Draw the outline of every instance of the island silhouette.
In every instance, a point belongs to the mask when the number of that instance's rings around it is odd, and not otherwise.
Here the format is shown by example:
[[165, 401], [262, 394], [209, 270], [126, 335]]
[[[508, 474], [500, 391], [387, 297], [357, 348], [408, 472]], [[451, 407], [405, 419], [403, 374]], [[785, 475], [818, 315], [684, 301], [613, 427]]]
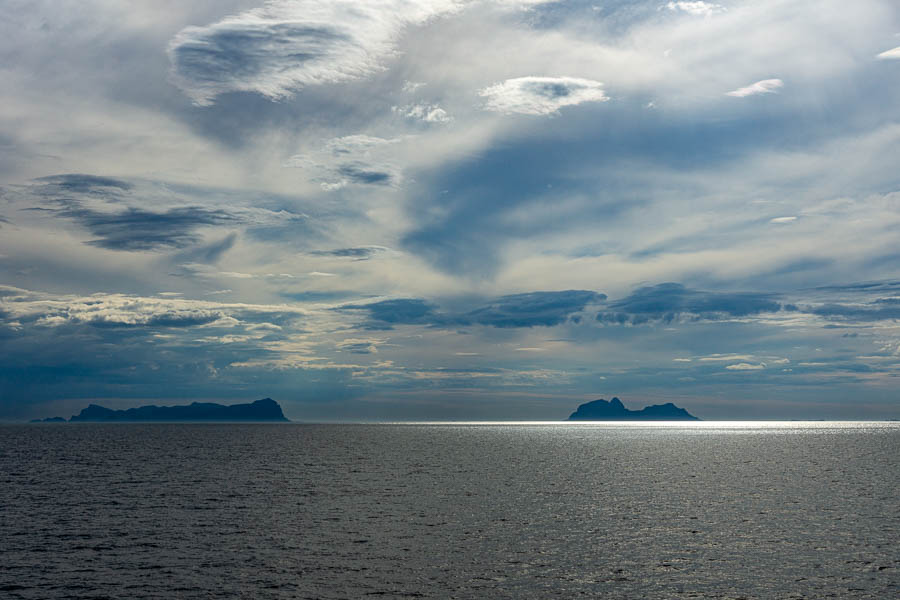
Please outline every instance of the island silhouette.
[[648, 406], [640, 410], [635, 411], [627, 409], [617, 397], [613, 397], [610, 401], [600, 399], [582, 404], [568, 417], [568, 421], [637, 421], [702, 420], [672, 403]]
[[[194, 402], [188, 405], [157, 406], [149, 405], [121, 410], [112, 409], [95, 404], [91, 404], [67, 420], [61, 417], [33, 419], [33, 423], [102, 422], [289, 422], [278, 403], [269, 397], [249, 403], [228, 405]], [[672, 403], [647, 406], [640, 410], [628, 410], [616, 396], [609, 401], [600, 399], [582, 404], [568, 417], [567, 421], [635, 421], [702, 420]]]
[[[279, 404], [269, 397], [249, 403], [227, 405], [195, 402], [188, 405], [163, 406], [149, 405], [123, 410], [116, 410], [93, 404], [81, 410], [79, 414], [71, 417], [67, 422], [203, 422], [207, 421], [228, 422], [288, 422]], [[32, 422], [66, 422], [61, 416], [48, 419], [37, 419]]]

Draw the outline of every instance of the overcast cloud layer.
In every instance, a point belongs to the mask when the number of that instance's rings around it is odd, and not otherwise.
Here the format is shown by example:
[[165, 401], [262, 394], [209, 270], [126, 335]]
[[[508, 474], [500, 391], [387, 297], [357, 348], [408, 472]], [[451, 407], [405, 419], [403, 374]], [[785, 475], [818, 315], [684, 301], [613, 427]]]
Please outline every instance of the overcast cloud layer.
[[895, 1], [557, 2], [497, 0], [233, 0], [189, 3], [37, 1], [0, 4], [0, 420], [70, 415], [91, 401], [122, 408], [150, 402], [279, 400], [292, 419], [562, 419], [583, 401], [617, 395], [631, 408], [670, 400], [704, 418], [900, 418], [900, 67], [900, 7]]

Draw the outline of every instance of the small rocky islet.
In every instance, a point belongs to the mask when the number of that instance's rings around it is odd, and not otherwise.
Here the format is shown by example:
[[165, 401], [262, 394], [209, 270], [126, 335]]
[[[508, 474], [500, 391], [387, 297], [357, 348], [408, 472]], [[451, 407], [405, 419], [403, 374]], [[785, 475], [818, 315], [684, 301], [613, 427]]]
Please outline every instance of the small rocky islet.
[[116, 410], [92, 404], [67, 420], [61, 417], [53, 417], [45, 419], [36, 419], [31, 422], [51, 423], [60, 422], [203, 422], [207, 421], [228, 422], [288, 422], [279, 404], [269, 397], [249, 403], [227, 405], [195, 402], [188, 405], [163, 406], [149, 405], [123, 410]]
[[609, 401], [600, 399], [582, 404], [568, 417], [567, 421], [665, 421], [684, 420], [697, 421], [702, 420], [692, 415], [686, 410], [671, 403], [648, 406], [640, 410], [628, 410], [616, 396]]

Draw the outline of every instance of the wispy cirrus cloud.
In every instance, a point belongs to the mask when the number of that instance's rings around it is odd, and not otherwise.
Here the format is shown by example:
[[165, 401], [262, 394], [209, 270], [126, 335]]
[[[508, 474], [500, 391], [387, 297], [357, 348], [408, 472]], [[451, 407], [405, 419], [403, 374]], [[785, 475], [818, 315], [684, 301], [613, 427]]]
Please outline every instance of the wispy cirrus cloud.
[[458, 0], [361, 0], [270, 0], [264, 6], [230, 16], [210, 25], [185, 27], [173, 38], [168, 47], [173, 82], [199, 106], [211, 105], [217, 96], [231, 92], [255, 92], [274, 100], [283, 99], [304, 86], [340, 82], [365, 77], [379, 70], [395, 48], [398, 38], [406, 26], [424, 23], [428, 19], [457, 10], [462, 6]]
[[567, 290], [554, 292], [533, 292], [503, 296], [494, 300], [483, 306], [462, 315], [460, 321], [470, 322], [501, 328], [533, 327], [537, 326], [550, 327], [558, 325], [568, 320], [591, 304], [601, 303], [607, 299], [605, 294], [587, 290]]
[[48, 194], [54, 191], [107, 196], [108, 195], [130, 190], [135, 186], [129, 182], [118, 178], [79, 173], [71, 173], [41, 177], [34, 181], [40, 185], [43, 192]]
[[407, 119], [429, 123], [447, 123], [453, 120], [447, 112], [437, 104], [421, 103], [399, 106], [392, 107], [392, 112]]
[[398, 185], [402, 180], [402, 167], [392, 159], [391, 148], [403, 140], [399, 138], [389, 139], [360, 134], [330, 139], [319, 148], [303, 154], [298, 154], [289, 158], [285, 166], [303, 169], [308, 172], [311, 180], [317, 182], [325, 191], [332, 191], [344, 188], [350, 185], [374, 185], [379, 186]]
[[239, 220], [226, 210], [192, 206], [180, 206], [151, 210], [132, 205], [134, 184], [122, 179], [84, 174], [64, 174], [37, 179], [28, 189], [29, 193], [56, 208], [31, 207], [25, 210], [39, 210], [74, 221], [87, 230], [95, 238], [84, 243], [109, 250], [142, 251], [172, 248], [178, 249], [193, 245], [202, 239], [197, 233], [197, 229], [207, 226], [234, 224]]
[[567, 290], [550, 292], [540, 291], [509, 295], [487, 300], [473, 309], [462, 311], [444, 311], [434, 304], [422, 299], [397, 299], [383, 300], [365, 304], [342, 305], [341, 310], [360, 310], [368, 312], [372, 321], [390, 326], [404, 324], [419, 324], [437, 327], [454, 327], [472, 325], [481, 325], [503, 329], [543, 327], [553, 327], [572, 319], [579, 320], [576, 315], [590, 305], [604, 302], [607, 295], [587, 290]]
[[544, 115], [556, 113], [563, 107], [576, 105], [588, 102], [604, 102], [609, 100], [600, 81], [571, 77], [547, 77], [529, 76], [510, 79], [483, 89], [478, 93], [486, 99], [485, 106], [487, 110], [509, 114]]
[[55, 214], [74, 220], [87, 229], [95, 238], [85, 243], [110, 250], [133, 251], [144, 251], [171, 248], [183, 248], [197, 243], [202, 239], [195, 231], [204, 226], [224, 225], [238, 221], [234, 216], [223, 210], [211, 210], [200, 207], [185, 207], [156, 212], [135, 208], [127, 208], [121, 211], [109, 213], [82, 207], [76, 205], [60, 209]]
[[766, 365], [761, 363], [750, 363], [742, 362], [740, 363], [733, 364], [725, 367], [726, 370], [737, 371], [751, 371], [762, 370], [766, 368]]
[[357, 247], [340, 248], [329, 250], [321, 250], [311, 251], [310, 254], [317, 256], [321, 256], [339, 258], [345, 258], [357, 261], [367, 260], [371, 259], [380, 253], [390, 250], [383, 246], [361, 246]]
[[785, 85], [781, 79], [774, 78], [759, 81], [749, 85], [726, 93], [727, 96], [736, 97], [744, 97], [756, 95], [775, 93]]
[[703, 16], [709, 16], [727, 10], [722, 5], [706, 2], [702, 0], [690, 1], [670, 1], [665, 5], [668, 10], [684, 12], [692, 15]]
[[303, 220], [304, 216], [282, 210], [274, 211], [258, 207], [220, 206], [213, 204], [194, 204], [204, 196], [196, 190], [185, 189], [182, 194], [175, 193], [161, 183], [84, 174], [61, 174], [37, 179], [14, 190], [20, 210], [64, 219], [74, 222], [94, 236], [84, 244], [108, 250], [134, 252], [195, 248], [182, 256], [205, 262], [213, 261], [234, 245], [237, 236], [232, 232], [224, 238], [199, 245], [206, 239], [202, 231], [212, 228], [270, 226]]
[[880, 53], [875, 57], [882, 60], [900, 60], [900, 46]]

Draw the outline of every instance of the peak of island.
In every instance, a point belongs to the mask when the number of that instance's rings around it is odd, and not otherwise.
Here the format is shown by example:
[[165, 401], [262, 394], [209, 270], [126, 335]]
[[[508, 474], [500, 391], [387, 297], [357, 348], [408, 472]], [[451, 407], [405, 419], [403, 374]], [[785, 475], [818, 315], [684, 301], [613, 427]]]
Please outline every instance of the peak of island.
[[[149, 405], [123, 410], [116, 410], [93, 404], [84, 409], [77, 415], [72, 416], [68, 422], [204, 422], [208, 421], [223, 422], [288, 422], [279, 404], [269, 397], [249, 403], [227, 405], [195, 402], [188, 405], [163, 406]], [[35, 420], [35, 422], [65, 422], [65, 418], [55, 417], [51, 419]]]
[[636, 411], [627, 409], [617, 397], [613, 397], [610, 401], [600, 399], [582, 404], [568, 417], [567, 421], [640, 421], [701, 420], [671, 402], [659, 405], [652, 405]]

